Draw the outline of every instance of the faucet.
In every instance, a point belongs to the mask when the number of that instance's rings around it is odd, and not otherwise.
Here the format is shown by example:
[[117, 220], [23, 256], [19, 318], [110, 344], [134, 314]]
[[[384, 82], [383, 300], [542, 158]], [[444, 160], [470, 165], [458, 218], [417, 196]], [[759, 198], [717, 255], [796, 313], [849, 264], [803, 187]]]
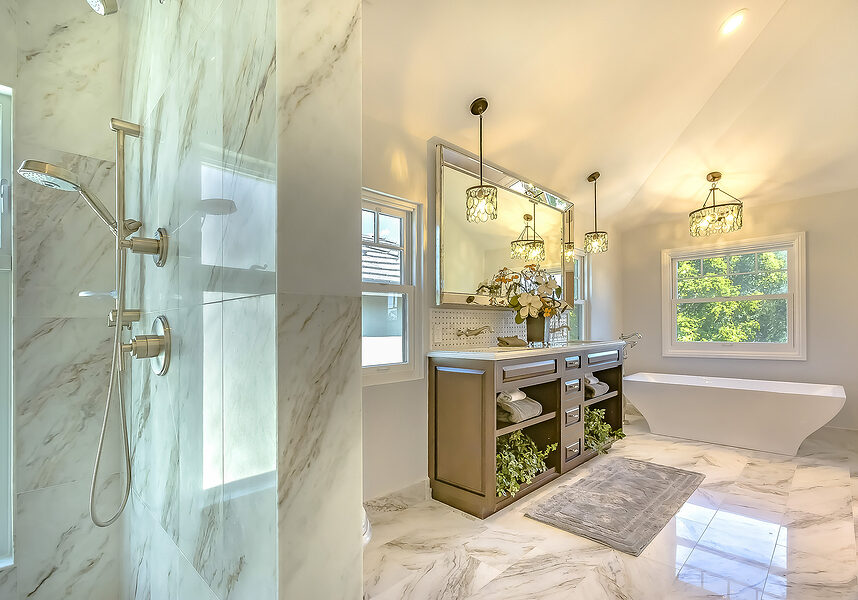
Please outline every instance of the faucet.
[[571, 329], [568, 324], [564, 324], [557, 327], [554, 327], [549, 329], [549, 333], [557, 333], [563, 331], [564, 329], [568, 332], [572, 330]]
[[628, 359], [628, 349], [635, 347], [638, 342], [642, 340], [642, 336], [639, 332], [635, 332], [627, 334], [621, 332], [620, 339], [626, 342], [626, 344], [623, 348], [623, 357]]
[[475, 328], [462, 329], [458, 329], [456, 333], [457, 337], [472, 337], [478, 335], [487, 331], [494, 332], [493, 327], [486, 325], [481, 327]]

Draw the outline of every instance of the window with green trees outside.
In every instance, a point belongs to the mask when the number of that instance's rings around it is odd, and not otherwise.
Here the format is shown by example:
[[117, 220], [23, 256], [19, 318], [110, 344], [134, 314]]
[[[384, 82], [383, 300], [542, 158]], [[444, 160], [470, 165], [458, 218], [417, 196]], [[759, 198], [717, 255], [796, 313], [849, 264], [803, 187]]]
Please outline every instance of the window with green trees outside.
[[793, 235], [765, 241], [747, 242], [730, 247], [706, 248], [667, 251], [663, 261], [664, 267], [669, 270], [669, 300], [666, 304], [670, 321], [669, 340], [665, 347], [665, 355], [703, 355], [759, 358], [803, 358], [803, 307], [803, 234]]

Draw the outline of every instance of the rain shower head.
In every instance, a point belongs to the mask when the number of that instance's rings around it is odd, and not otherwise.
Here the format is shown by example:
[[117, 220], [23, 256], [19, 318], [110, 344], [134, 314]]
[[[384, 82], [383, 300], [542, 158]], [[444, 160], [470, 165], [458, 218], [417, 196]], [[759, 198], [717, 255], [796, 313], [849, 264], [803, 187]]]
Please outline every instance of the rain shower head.
[[18, 169], [18, 173], [27, 180], [51, 189], [79, 193], [90, 207], [111, 230], [116, 235], [117, 233], [117, 222], [98, 198], [83, 185], [79, 181], [76, 174], [64, 168], [48, 163], [32, 160], [25, 160]]
[[102, 16], [114, 14], [118, 11], [118, 7], [117, 0], [87, 0], [88, 3], [95, 12]]

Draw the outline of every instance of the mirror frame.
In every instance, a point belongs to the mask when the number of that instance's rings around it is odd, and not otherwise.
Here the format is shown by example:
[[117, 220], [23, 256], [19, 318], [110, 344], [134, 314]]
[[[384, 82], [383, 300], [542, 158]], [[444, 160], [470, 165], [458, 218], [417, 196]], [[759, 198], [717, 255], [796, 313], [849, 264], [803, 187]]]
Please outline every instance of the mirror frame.
[[[460, 307], [506, 310], [510, 308], [490, 304], [490, 296], [482, 294], [444, 291], [444, 226], [443, 167], [448, 167], [479, 179], [479, 157], [462, 149], [445, 142], [436, 143], [435, 198], [435, 303], [437, 307]], [[571, 304], [574, 300], [572, 291], [567, 284], [572, 280], [569, 275], [571, 264], [562, 257], [562, 248], [569, 239], [566, 235], [574, 235], [574, 204], [565, 197], [543, 186], [535, 184], [530, 180], [484, 160], [483, 165], [483, 181], [504, 189], [529, 201], [538, 202], [546, 207], [559, 212], [564, 223], [561, 244], [561, 256], [563, 288], [564, 299]], [[538, 197], [526, 195], [510, 187], [519, 183], [526, 183], [541, 192]], [[458, 199], [461, 203], [464, 212], [464, 196]], [[565, 226], [568, 219], [569, 227]]]

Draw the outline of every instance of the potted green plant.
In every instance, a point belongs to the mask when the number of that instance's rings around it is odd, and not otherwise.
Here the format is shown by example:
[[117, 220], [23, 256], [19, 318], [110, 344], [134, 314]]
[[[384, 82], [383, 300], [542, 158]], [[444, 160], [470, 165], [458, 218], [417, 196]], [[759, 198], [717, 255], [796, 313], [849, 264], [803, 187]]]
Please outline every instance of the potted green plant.
[[497, 472], [497, 497], [511, 497], [517, 494], [522, 486], [526, 486], [538, 475], [548, 469], [545, 460], [551, 452], [557, 449], [557, 443], [548, 445], [543, 452], [539, 450], [535, 442], [521, 430], [498, 437], [497, 442], [496, 466]]
[[624, 432], [620, 429], [613, 429], [605, 420], [606, 409], [601, 409], [585, 408], [584, 419], [584, 442], [585, 448], [595, 450], [601, 454], [606, 453], [616, 439], [621, 439], [625, 437]]

